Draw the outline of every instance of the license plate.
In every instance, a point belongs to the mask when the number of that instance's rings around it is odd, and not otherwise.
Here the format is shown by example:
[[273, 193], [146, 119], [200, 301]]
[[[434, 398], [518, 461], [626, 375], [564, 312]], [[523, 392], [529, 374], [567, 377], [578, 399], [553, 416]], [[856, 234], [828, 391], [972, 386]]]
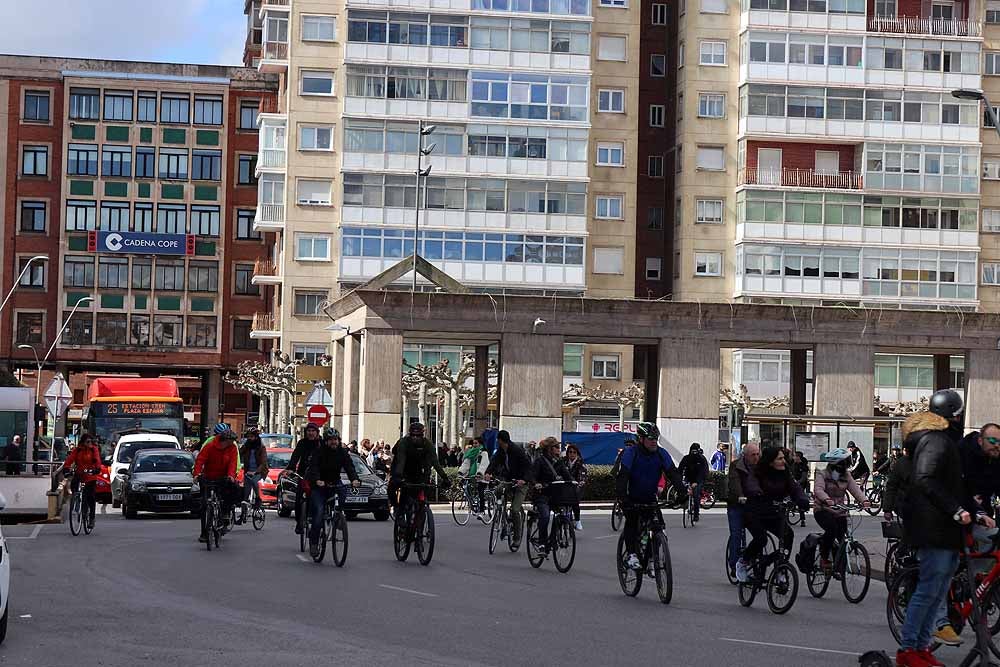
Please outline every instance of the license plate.
[[347, 503], [368, 503], [368, 496], [361, 496], [349, 495], [345, 497]]
[[159, 501], [180, 501], [184, 498], [182, 494], [160, 494], [155, 497]]

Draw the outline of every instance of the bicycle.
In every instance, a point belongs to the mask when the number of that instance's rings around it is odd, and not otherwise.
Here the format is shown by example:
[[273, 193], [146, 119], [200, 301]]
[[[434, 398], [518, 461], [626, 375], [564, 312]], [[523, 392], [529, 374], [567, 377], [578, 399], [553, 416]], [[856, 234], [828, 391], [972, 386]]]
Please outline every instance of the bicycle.
[[403, 483], [400, 487], [415, 490], [414, 494], [403, 494], [394, 522], [394, 550], [397, 561], [406, 562], [412, 545], [422, 566], [429, 565], [433, 556], [435, 535], [433, 513], [427, 501], [426, 491], [437, 487], [430, 484], [419, 484]]
[[[348, 529], [346, 516], [341, 507], [340, 500], [340, 490], [335, 488], [325, 502], [322, 517], [313, 517], [312, 521], [321, 520], [318, 552], [311, 554], [313, 561], [318, 564], [322, 562], [325, 556], [328, 541], [330, 542], [333, 561], [337, 567], [343, 567], [346, 560], [348, 548]], [[357, 489], [352, 488], [350, 493], [357, 494]]]
[[[805, 518], [804, 511], [799, 508], [795, 501], [790, 498], [787, 498], [782, 501], [782, 508], [784, 513], [786, 524], [793, 531], [796, 526], [805, 526]], [[813, 502], [811, 496], [809, 501]]]
[[85, 503], [83, 497], [85, 489], [88, 483], [83, 482], [82, 475], [97, 475], [99, 471], [90, 469], [79, 472], [81, 479], [76, 491], [72, 493], [69, 510], [69, 521], [71, 533], [75, 537], [82, 531], [89, 535], [93, 530], [95, 523], [94, 509], [89, 503]]
[[260, 531], [264, 526], [266, 515], [258, 491], [258, 481], [255, 474], [251, 474], [251, 479], [252, 483], [251, 490], [250, 499], [241, 501], [240, 506], [240, 513], [237, 515], [235, 505], [232, 512], [231, 521], [234, 526], [238, 525], [242, 525], [246, 523], [247, 515], [249, 511], [254, 529]]
[[903, 541], [902, 523], [898, 522], [882, 521], [882, 535], [887, 541], [885, 561], [885, 585], [888, 590], [890, 585], [899, 571], [907, 567], [916, 567], [918, 563], [915, 550]]
[[639, 513], [639, 569], [631, 569], [626, 566], [625, 561], [627, 548], [624, 534], [619, 538], [617, 552], [617, 567], [619, 582], [624, 594], [635, 598], [641, 588], [643, 575], [656, 581], [658, 596], [662, 604], [669, 604], [672, 598], [673, 583], [671, 558], [661, 510], [670, 504], [662, 502], [644, 504], [634, 504], [630, 507]]
[[695, 512], [696, 503], [700, 501], [692, 494], [690, 492], [688, 498], [682, 511], [682, 526], [685, 528], [689, 526], [693, 527], [697, 521], [697, 516]]
[[620, 501], [616, 500], [613, 506], [611, 516], [611, 527], [614, 532], [618, 531], [622, 524], [624, 519], [624, 513]]
[[858, 604], [864, 599], [869, 589], [871, 577], [870, 557], [864, 545], [855, 539], [854, 534], [860, 523], [851, 520], [849, 509], [843, 505], [834, 505], [830, 508], [848, 512], [848, 531], [845, 536], [837, 538], [834, 543], [832, 569], [822, 568], [820, 548], [817, 548], [812, 569], [806, 576], [807, 586], [812, 597], [819, 598], [824, 596], [829, 586], [831, 578], [840, 579], [844, 595], [848, 602]]
[[[739, 603], [745, 607], [750, 607], [759, 591], [766, 589], [768, 606], [771, 612], [780, 615], [788, 612], [795, 602], [799, 586], [797, 571], [789, 562], [790, 551], [784, 547], [780, 540], [777, 550], [770, 550], [770, 541], [755, 560], [749, 564], [750, 578], [749, 582], [737, 582]], [[779, 509], [783, 504], [776, 501], [775, 506]]]
[[[486, 491], [493, 497], [494, 507], [490, 524], [489, 553], [493, 555], [500, 540], [506, 538], [509, 551], [513, 553], [519, 549], [521, 534], [515, 530], [515, 524], [508, 511], [507, 493], [514, 485], [510, 482], [501, 482], [496, 485], [495, 490]], [[518, 526], [523, 530], [525, 514], [522, 509]]]
[[[730, 565], [729, 558], [731, 547], [732, 535], [727, 538], [725, 553], [725, 569], [727, 574], [727, 578], [730, 584], [735, 585], [739, 584], [736, 575], [735, 565]], [[775, 537], [770, 533], [767, 534], [771, 551], [777, 550], [777, 543]], [[737, 558], [741, 557], [746, 545], [745, 532], [737, 552]]]
[[484, 491], [483, 507], [480, 507], [478, 489], [474, 489], [472, 485], [479, 484], [478, 476], [471, 477], [467, 476], [460, 476], [455, 490], [451, 492], [451, 509], [453, 518], [456, 524], [460, 526], [467, 525], [473, 513], [479, 514], [478, 519], [485, 524], [492, 522], [492, 514], [487, 514], [487, 509], [492, 510], [492, 504], [487, 502]]
[[885, 476], [877, 473], [871, 477], [871, 486], [865, 490], [866, 496], [869, 502], [869, 507], [864, 509], [872, 516], [875, 516], [881, 512], [882, 502], [885, 486]]
[[[527, 546], [526, 551], [530, 564], [538, 569], [551, 552], [555, 566], [560, 573], [567, 573], [571, 568], [575, 559], [576, 543], [572, 506], [572, 500], [564, 497], [550, 500], [551, 513], [548, 538], [544, 544], [539, 542], [539, 519], [537, 511], [533, 508], [527, 511]], [[575, 487], [576, 483], [559, 480], [552, 482], [547, 486], [561, 488], [561, 485], [571, 485]]]
[[218, 495], [216, 483], [201, 481], [201, 486], [205, 498], [202, 519], [207, 537], [206, 546], [208, 551], [212, 550], [214, 545], [217, 550], [221, 544], [221, 538], [225, 531], [222, 516], [221, 502]]

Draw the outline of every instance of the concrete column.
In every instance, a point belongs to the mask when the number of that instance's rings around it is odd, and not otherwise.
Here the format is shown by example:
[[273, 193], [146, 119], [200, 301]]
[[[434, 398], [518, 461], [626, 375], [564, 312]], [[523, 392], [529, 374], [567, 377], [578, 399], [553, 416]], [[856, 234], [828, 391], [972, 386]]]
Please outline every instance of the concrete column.
[[475, 347], [475, 369], [473, 413], [474, 417], [474, 436], [480, 436], [488, 426], [488, 380], [489, 346], [481, 345]]
[[360, 363], [360, 388], [358, 396], [359, 411], [357, 432], [351, 437], [393, 442], [400, 437], [402, 401], [402, 368], [403, 338], [401, 334], [390, 330], [376, 330], [368, 329], [361, 340], [362, 351]]
[[977, 429], [986, 423], [998, 421], [997, 398], [1000, 393], [1000, 350], [971, 350], [966, 355], [965, 426], [969, 429]]
[[659, 367], [658, 378], [657, 423], [661, 432], [661, 443], [678, 462], [694, 442], [699, 442], [708, 451], [717, 443], [720, 408], [720, 349], [718, 341], [663, 338], [660, 342], [658, 350]]
[[873, 415], [874, 379], [874, 355], [872, 346], [836, 343], [816, 344], [813, 363], [815, 390], [815, 402], [813, 412], [815, 416], [844, 416], [869, 417]]
[[950, 364], [951, 354], [935, 354], [933, 357], [934, 391], [951, 388], [951, 381]]
[[278, 404], [278, 415], [277, 432], [289, 434], [293, 432], [289, 416], [289, 405], [290, 403], [287, 391], [279, 390], [277, 394]]
[[332, 378], [330, 390], [333, 399], [332, 418], [331, 422], [335, 428], [341, 428], [342, 424], [343, 408], [343, 404], [342, 395], [344, 391], [344, 375], [345, 347], [344, 340], [342, 339], [331, 343], [331, 355], [332, 359], [331, 368], [331, 374]]
[[202, 404], [201, 408], [202, 422], [210, 428], [219, 421], [219, 411], [221, 384], [220, 369], [211, 369], [204, 374], [203, 381]]
[[659, 388], [659, 347], [652, 345], [642, 346], [645, 368], [645, 387], [644, 404], [642, 408], [642, 421], [655, 421], [658, 415], [657, 408]]
[[805, 415], [806, 411], [807, 349], [791, 349], [790, 354], [790, 413], [794, 415]]
[[342, 382], [343, 382], [341, 411], [342, 410], [341, 434], [344, 441], [356, 439], [358, 430], [358, 406], [360, 377], [361, 347], [359, 335], [348, 335], [342, 341], [344, 346]]
[[516, 442], [538, 441], [547, 436], [561, 437], [562, 424], [563, 336], [504, 333], [501, 342], [502, 381], [506, 387], [501, 391], [500, 408], [500, 429], [509, 431], [512, 440]]

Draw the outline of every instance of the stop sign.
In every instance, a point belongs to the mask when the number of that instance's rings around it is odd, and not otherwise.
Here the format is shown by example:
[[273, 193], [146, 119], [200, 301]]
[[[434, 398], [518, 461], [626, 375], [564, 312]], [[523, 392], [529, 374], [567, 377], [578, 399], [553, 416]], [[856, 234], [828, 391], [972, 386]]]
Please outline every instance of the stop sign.
[[330, 415], [329, 411], [324, 405], [313, 405], [308, 408], [307, 415], [307, 419], [309, 423], [314, 424], [318, 426], [322, 426], [326, 424]]

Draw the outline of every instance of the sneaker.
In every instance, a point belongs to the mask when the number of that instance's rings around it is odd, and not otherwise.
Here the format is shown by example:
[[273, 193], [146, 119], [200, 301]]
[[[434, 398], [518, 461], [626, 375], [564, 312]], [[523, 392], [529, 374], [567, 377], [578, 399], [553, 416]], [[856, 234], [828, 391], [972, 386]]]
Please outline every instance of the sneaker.
[[896, 655], [896, 667], [928, 667], [928, 662], [923, 658], [922, 654], [914, 649], [899, 649]]
[[208, 539], [207, 535], [203, 534], [199, 536], [198, 541], [201, 543], [207, 543]]
[[575, 530], [580, 531], [584, 530], [583, 529], [582, 522], [578, 520], [578, 521], [575, 522]]
[[939, 642], [948, 646], [956, 647], [961, 645], [963, 641], [955, 631], [952, 625], [946, 624], [933, 633], [933, 637]]
[[832, 563], [829, 559], [825, 559], [821, 558], [820, 563], [820, 568], [824, 575], [828, 577], [832, 574]]
[[917, 651], [918, 656], [923, 660], [925, 665], [929, 667], [945, 667], [943, 663], [937, 659], [929, 649], [925, 649], [921, 651]]
[[735, 571], [736, 569], [736, 577], [738, 582], [743, 583], [747, 583], [750, 581], [749, 566], [742, 558], [737, 561]]
[[625, 559], [625, 565], [627, 569], [633, 570], [637, 570], [641, 569], [641, 564], [636, 554], [630, 552]]
[[314, 558], [318, 557], [319, 551], [319, 545], [318, 541], [314, 541], [310, 540], [309, 546], [310, 556]]
[[300, 535], [303, 533], [303, 528], [301, 525], [297, 524], [296, 525], [294, 530], [295, 534]]

